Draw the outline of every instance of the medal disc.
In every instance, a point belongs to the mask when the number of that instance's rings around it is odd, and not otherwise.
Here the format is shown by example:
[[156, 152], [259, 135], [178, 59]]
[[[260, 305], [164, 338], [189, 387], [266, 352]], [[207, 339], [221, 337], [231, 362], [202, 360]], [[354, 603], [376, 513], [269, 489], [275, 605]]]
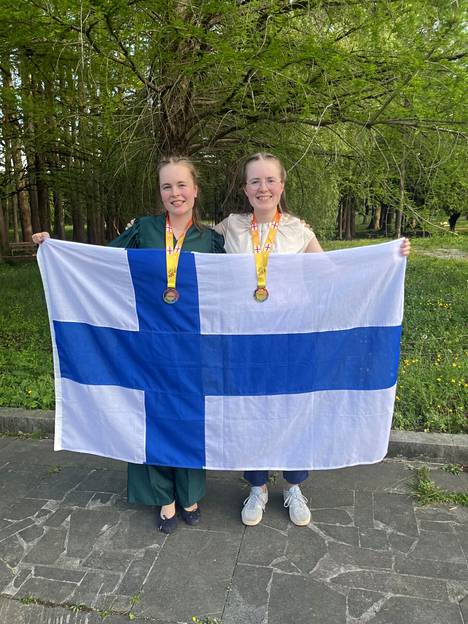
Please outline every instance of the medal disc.
[[164, 291], [163, 295], [163, 299], [165, 303], [169, 304], [173, 304], [178, 301], [178, 300], [180, 296], [178, 291], [174, 288], [168, 288]]
[[269, 295], [268, 291], [266, 287], [258, 287], [254, 292], [254, 298], [259, 302], [263, 302], [267, 299]]

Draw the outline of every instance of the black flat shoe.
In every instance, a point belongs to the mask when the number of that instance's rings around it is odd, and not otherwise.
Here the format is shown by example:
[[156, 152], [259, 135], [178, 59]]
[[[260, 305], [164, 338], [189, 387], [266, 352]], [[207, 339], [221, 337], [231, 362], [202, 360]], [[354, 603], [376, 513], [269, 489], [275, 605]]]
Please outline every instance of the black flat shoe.
[[183, 508], [180, 509], [180, 513], [181, 517], [185, 523], [191, 526], [198, 524], [200, 522], [201, 514], [199, 505], [194, 511], [188, 511]]
[[174, 532], [177, 528], [177, 522], [176, 515], [170, 518], [162, 518], [158, 513], [157, 524], [157, 528], [162, 532], [166, 534], [170, 534]]

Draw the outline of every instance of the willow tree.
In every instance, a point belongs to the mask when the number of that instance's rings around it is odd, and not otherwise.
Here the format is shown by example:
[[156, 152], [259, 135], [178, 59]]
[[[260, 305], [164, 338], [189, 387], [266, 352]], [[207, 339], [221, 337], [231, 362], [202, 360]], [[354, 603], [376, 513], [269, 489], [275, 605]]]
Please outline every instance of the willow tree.
[[[227, 171], [231, 179], [241, 153], [266, 147], [281, 155], [290, 171], [293, 204], [337, 211], [347, 194], [349, 207], [364, 202], [371, 168], [382, 171], [400, 161], [399, 143], [385, 142], [385, 134], [424, 132], [462, 136], [462, 81], [465, 75], [463, 12], [459, 3], [442, 3], [435, 0], [386, 0], [364, 3], [353, 0], [293, 1], [230, 0], [185, 2], [181, 0], [30, 0], [3, 14], [3, 19], [24, 33], [26, 12], [30, 12], [39, 30], [20, 37], [9, 30], [8, 43], [14, 61], [23, 54], [28, 36], [35, 61], [52, 49], [54, 59], [44, 71], [51, 78], [56, 126], [50, 125], [56, 151], [65, 151], [58, 166], [51, 159], [48, 166], [49, 184], [62, 180], [64, 209], [74, 214], [77, 238], [84, 236], [84, 222], [101, 239], [103, 226], [119, 222], [128, 214], [151, 210], [155, 201], [154, 164], [161, 154], [175, 152], [195, 155], [207, 180], [210, 201], [233, 205], [235, 183], [223, 181]], [[392, 185], [393, 201], [401, 198], [401, 187]], [[405, 162], [412, 163], [413, 152], [405, 151]], [[324, 180], [330, 185], [329, 194], [319, 183]]]

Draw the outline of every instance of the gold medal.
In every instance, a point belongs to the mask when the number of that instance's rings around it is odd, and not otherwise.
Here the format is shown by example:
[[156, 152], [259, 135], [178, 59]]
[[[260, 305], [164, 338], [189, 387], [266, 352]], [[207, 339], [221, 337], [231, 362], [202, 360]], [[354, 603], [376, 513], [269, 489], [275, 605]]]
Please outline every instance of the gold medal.
[[265, 287], [258, 287], [254, 292], [254, 298], [259, 302], [263, 302], [267, 300], [269, 295], [267, 288]]
[[163, 299], [165, 303], [169, 304], [173, 304], [179, 300], [180, 296], [180, 295], [178, 291], [174, 288], [168, 288], [164, 291], [163, 295]]

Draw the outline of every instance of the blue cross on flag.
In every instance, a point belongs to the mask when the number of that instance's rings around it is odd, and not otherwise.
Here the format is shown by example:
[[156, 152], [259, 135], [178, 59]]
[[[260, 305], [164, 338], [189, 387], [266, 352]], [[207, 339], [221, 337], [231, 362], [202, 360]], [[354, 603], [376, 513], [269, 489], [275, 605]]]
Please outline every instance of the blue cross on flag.
[[123, 249], [47, 240], [37, 253], [47, 301], [53, 345], [56, 400], [55, 448], [90, 453], [136, 463], [208, 469], [326, 469], [381, 461], [387, 451], [396, 387], [403, 303], [405, 260], [399, 253], [401, 241], [321, 254], [273, 254], [269, 259], [268, 278], [269, 299], [260, 304], [252, 297], [257, 284], [253, 255], [181, 254], [177, 278], [180, 300], [168, 306], [161, 297], [166, 285], [165, 251], [146, 249]]

